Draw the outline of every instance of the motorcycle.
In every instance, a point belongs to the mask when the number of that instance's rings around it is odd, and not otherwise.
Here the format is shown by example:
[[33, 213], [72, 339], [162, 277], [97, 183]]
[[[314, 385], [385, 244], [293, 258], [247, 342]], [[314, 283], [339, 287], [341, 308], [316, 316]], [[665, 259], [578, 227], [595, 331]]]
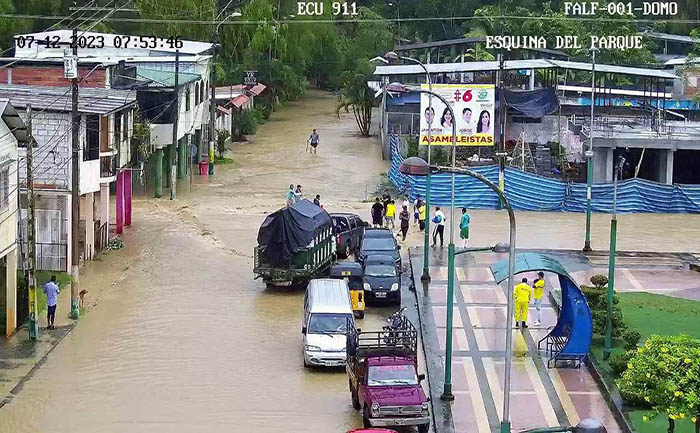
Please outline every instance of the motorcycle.
[[403, 314], [407, 307], [402, 307], [401, 309], [393, 313], [386, 319], [387, 325], [383, 325], [381, 329], [385, 332], [384, 341], [387, 345], [396, 345], [399, 340], [404, 337], [402, 331], [406, 330], [406, 325], [407, 319]]

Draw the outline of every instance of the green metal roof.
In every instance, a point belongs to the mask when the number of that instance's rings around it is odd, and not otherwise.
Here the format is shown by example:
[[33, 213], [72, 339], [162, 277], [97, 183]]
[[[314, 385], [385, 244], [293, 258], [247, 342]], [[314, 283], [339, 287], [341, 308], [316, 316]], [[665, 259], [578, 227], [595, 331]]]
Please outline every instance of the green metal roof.
[[[175, 83], [175, 75], [174, 71], [169, 71], [152, 69], [137, 67], [137, 79], [142, 80], [148, 80], [152, 82], [154, 87], [174, 87]], [[199, 74], [184, 72], [178, 72], [178, 85], [181, 85], [199, 80], [201, 78]]]
[[[524, 272], [537, 271], [550, 272], [558, 274], [566, 277], [573, 281], [573, 280], [560, 262], [551, 255], [541, 253], [527, 252], [522, 253], [516, 253], [515, 268], [514, 275]], [[509, 264], [508, 257], [490, 266], [490, 268], [494, 276], [496, 283], [500, 283], [508, 278], [508, 266]]]

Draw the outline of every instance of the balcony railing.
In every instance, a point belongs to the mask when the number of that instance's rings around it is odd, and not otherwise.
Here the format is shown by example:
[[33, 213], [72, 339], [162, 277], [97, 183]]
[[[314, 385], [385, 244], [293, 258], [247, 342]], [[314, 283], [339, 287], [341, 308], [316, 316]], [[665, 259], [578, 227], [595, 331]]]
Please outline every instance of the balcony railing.
[[100, 178], [107, 178], [116, 176], [117, 172], [117, 160], [116, 156], [111, 155], [107, 156], [100, 156]]
[[[58, 271], [67, 272], [67, 261], [68, 245], [65, 243], [35, 243], [36, 253], [36, 269], [39, 270]], [[25, 260], [24, 263], [19, 264], [21, 269], [27, 269], [28, 261]], [[22, 247], [22, 251], [26, 253], [28, 250], [28, 243], [25, 242]], [[19, 262], [23, 261], [21, 257]]]

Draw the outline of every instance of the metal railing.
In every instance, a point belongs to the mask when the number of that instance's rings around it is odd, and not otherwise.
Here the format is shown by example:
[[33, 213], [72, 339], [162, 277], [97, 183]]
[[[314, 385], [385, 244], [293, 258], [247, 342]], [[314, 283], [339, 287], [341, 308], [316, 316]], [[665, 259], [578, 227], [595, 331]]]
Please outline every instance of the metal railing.
[[[39, 243], [35, 243], [36, 253], [36, 269], [39, 270], [59, 271], [68, 272], [67, 264], [68, 246], [66, 243]], [[20, 263], [19, 265], [21, 269], [27, 269], [28, 265], [29, 265], [28, 260], [24, 260], [20, 257]], [[22, 251], [28, 251], [28, 243], [24, 242], [22, 247]]]
[[117, 173], [117, 169], [116, 165], [117, 159], [115, 155], [110, 155], [106, 156], [100, 156], [100, 177], [103, 178], [114, 177]]

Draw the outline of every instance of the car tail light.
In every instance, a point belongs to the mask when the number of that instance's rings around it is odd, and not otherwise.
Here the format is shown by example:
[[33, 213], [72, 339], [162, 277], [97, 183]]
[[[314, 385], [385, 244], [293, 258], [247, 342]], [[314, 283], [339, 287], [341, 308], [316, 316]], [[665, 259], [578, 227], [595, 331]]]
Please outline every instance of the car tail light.
[[340, 235], [339, 234], [337, 240], [339, 244], [342, 244], [342, 236]]

